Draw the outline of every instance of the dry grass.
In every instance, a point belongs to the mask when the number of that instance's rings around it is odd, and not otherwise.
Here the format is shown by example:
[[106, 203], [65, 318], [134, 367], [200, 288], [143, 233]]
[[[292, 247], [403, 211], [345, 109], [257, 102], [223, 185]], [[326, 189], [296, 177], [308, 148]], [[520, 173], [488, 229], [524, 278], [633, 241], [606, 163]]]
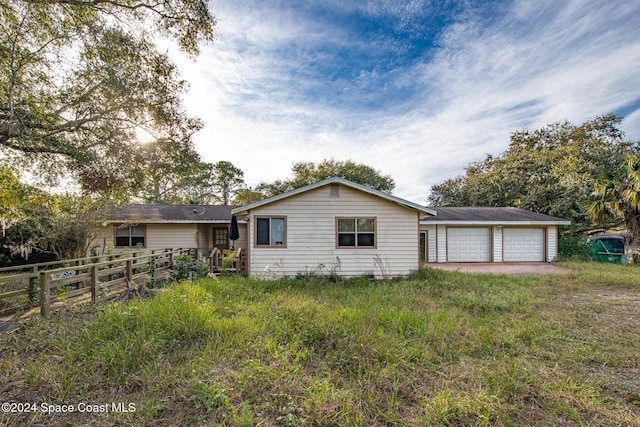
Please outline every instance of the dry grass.
[[632, 426], [640, 424], [640, 273], [639, 268], [582, 263], [569, 265], [575, 272], [562, 276], [524, 277], [477, 275], [425, 270], [404, 281], [370, 283], [367, 279], [333, 282], [324, 279], [265, 281], [230, 278], [181, 284], [148, 302], [67, 309], [46, 320], [31, 318], [12, 334], [0, 336], [0, 393], [3, 401], [61, 404], [135, 402], [135, 413], [60, 413], [0, 414], [3, 425], [323, 425], [358, 425], [509, 426], [554, 425]]

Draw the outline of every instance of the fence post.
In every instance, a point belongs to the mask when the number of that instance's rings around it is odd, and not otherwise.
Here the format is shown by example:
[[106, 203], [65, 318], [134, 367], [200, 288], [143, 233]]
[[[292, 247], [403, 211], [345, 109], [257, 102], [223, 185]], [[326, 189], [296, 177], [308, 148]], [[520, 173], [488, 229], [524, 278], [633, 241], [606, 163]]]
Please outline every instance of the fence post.
[[92, 301], [93, 303], [97, 303], [98, 286], [98, 269], [96, 265], [92, 265], [91, 268], [91, 295]]
[[[111, 268], [113, 267], [113, 263], [114, 259], [115, 259], [113, 255], [109, 255], [108, 257], [109, 265], [108, 263], [109, 268]], [[108, 282], [109, 281], [113, 280], [113, 275], [111, 274], [109, 274], [107, 278]]]
[[133, 260], [130, 258], [129, 257], [126, 261], [126, 271], [125, 275], [126, 279], [130, 282], [132, 281], [133, 271]]
[[46, 272], [41, 272], [40, 275], [41, 297], [41, 314], [44, 318], [48, 316], [50, 312], [50, 284], [51, 276]]
[[[37, 279], [36, 277], [31, 277], [29, 280], [28, 294], [28, 298], [30, 306], [31, 307], [33, 307], [35, 302], [36, 296], [35, 292]], [[33, 268], [32, 266], [32, 273], [38, 273], [38, 266], [34, 266]]]

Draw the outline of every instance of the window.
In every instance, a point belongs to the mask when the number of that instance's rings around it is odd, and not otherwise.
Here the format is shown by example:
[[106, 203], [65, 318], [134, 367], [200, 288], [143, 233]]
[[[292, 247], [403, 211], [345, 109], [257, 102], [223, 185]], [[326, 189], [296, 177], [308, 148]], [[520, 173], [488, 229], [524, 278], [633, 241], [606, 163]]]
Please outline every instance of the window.
[[256, 217], [256, 246], [265, 246], [282, 247], [286, 246], [286, 217]]
[[227, 246], [228, 244], [228, 230], [225, 228], [215, 228], [214, 231], [214, 241], [216, 246]]
[[376, 233], [375, 218], [337, 218], [337, 247], [376, 247], [376, 240], [375, 235]]
[[134, 226], [120, 226], [116, 228], [115, 245], [117, 247], [126, 247], [145, 246], [145, 226], [138, 225]]

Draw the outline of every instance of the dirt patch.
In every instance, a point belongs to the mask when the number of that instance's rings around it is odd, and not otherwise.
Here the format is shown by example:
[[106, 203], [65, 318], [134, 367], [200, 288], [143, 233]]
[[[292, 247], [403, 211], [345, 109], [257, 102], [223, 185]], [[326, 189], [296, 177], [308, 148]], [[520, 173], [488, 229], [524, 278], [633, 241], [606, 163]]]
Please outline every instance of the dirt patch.
[[631, 294], [609, 293], [601, 293], [594, 296], [605, 299], [613, 300], [626, 301], [631, 303], [640, 304], [640, 294], [634, 294], [636, 295]]

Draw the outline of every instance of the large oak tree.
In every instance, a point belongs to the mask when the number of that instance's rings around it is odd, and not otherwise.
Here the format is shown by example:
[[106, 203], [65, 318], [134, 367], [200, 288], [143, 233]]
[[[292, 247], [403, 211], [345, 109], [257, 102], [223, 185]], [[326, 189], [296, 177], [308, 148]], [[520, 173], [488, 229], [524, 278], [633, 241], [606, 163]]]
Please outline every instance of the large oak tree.
[[192, 136], [201, 126], [201, 122], [185, 114], [181, 98], [186, 86], [172, 61], [153, 42], [156, 33], [174, 40], [189, 55], [198, 55], [200, 42], [212, 41], [216, 22], [204, 0], [0, 0], [0, 150], [6, 156], [37, 168], [51, 178], [70, 171], [86, 191], [109, 194], [135, 187], [141, 183], [142, 166], [148, 159], [136, 138], [136, 131], [142, 127], [163, 143], [158, 145], [165, 150], [165, 159], [174, 163], [190, 156], [183, 153], [193, 153]]
[[524, 130], [512, 133], [508, 150], [496, 156], [488, 155], [483, 161], [472, 163], [467, 167], [464, 175], [449, 179], [432, 187], [428, 202], [437, 206], [512, 206], [571, 220], [575, 225], [588, 224], [590, 219], [586, 209], [593, 197], [594, 189], [599, 177], [619, 172], [619, 163], [626, 155], [638, 152], [638, 145], [625, 139], [619, 128], [620, 118], [610, 113], [577, 126], [567, 122], [550, 124], [534, 131]]

